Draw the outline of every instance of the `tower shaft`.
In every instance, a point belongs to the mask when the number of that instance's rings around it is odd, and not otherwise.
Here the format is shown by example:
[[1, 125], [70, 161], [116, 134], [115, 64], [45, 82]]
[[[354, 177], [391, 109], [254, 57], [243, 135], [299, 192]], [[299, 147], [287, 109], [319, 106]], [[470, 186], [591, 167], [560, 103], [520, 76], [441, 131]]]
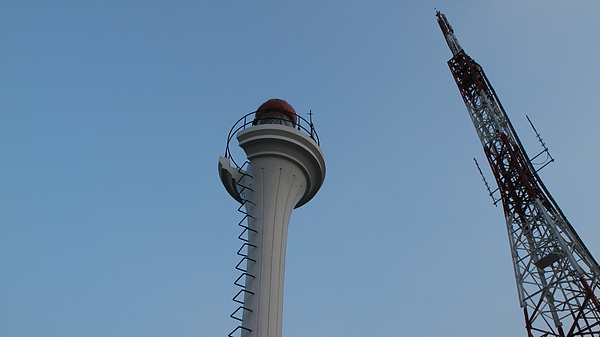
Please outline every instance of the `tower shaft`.
[[438, 22], [453, 55], [448, 64], [481, 142], [485, 154], [498, 185], [506, 222], [520, 305], [523, 309], [528, 336], [600, 336], [600, 268], [540, 179], [495, 92], [480, 65], [467, 55], [459, 44], [444, 14], [437, 12]]
[[272, 158], [264, 157], [253, 160], [249, 170], [253, 180], [249, 185], [250, 189], [244, 198], [253, 202], [247, 204], [247, 211], [250, 216], [248, 225], [253, 231], [249, 232], [248, 239], [251, 246], [248, 251], [248, 259], [247, 273], [254, 276], [246, 279], [244, 305], [248, 310], [244, 310], [243, 317], [244, 326], [249, 329], [242, 331], [242, 336], [280, 337], [282, 333], [282, 324], [284, 279], [288, 226], [293, 209], [306, 189], [306, 179], [299, 167], [282, 158]]

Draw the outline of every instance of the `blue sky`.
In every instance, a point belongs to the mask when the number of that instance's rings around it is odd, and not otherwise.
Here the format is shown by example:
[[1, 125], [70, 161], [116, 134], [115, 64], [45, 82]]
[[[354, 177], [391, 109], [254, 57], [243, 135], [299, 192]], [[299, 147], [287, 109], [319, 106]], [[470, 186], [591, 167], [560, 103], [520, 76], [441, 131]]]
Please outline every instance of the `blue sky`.
[[485, 163], [480, 145], [446, 63], [451, 55], [436, 22], [434, 7], [446, 14], [462, 46], [485, 70], [530, 154], [541, 150], [524, 116], [532, 119], [557, 161], [540, 172], [543, 180], [596, 259], [600, 259], [599, 152], [600, 6], [597, 1], [311, 1], [5, 1], [0, 4], [0, 287], [0, 335], [15, 337], [46, 336], [226, 336], [236, 325], [229, 315], [234, 309], [239, 214], [236, 203], [219, 183], [217, 161], [224, 152], [227, 133], [236, 120], [270, 98], [285, 98], [301, 115], [312, 110], [327, 164], [327, 178], [314, 200], [294, 212], [289, 231], [284, 310], [284, 336], [428, 336], [439, 334], [464, 337], [526, 335], [518, 302], [502, 212], [491, 204], [471, 157]]

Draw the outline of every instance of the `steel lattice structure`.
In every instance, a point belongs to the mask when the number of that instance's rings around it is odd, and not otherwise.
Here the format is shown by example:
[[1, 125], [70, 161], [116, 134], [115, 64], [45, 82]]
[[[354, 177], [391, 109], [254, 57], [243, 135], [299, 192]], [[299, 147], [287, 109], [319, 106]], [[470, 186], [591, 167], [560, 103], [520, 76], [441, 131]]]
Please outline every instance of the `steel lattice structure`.
[[495, 92], [481, 67], [464, 52], [444, 14], [438, 11], [435, 15], [453, 56], [448, 62], [449, 66], [476, 130], [497, 183], [505, 217], [520, 305], [523, 309], [528, 336], [600, 336], [600, 268], [540, 179]]

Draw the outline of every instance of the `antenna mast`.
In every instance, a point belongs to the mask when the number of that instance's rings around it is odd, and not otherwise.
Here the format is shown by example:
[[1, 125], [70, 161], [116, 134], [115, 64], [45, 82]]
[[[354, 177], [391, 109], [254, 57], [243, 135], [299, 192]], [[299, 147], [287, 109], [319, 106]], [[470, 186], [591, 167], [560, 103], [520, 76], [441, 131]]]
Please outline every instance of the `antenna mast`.
[[495, 92], [481, 67], [464, 52], [444, 14], [436, 11], [437, 20], [453, 56], [448, 62], [449, 66], [476, 130], [497, 183], [505, 216], [520, 305], [523, 310], [528, 337], [564, 336], [600, 336], [600, 268], [540, 179]]

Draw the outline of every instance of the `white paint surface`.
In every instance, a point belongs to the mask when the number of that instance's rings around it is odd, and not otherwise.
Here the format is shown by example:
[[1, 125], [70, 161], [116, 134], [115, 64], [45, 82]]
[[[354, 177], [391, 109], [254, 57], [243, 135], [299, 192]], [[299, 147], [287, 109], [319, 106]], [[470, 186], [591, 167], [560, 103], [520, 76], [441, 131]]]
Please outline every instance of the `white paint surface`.
[[246, 204], [250, 216], [248, 225], [257, 232], [249, 232], [248, 240], [252, 247], [248, 250], [248, 274], [255, 276], [246, 278], [244, 305], [248, 310], [244, 310], [242, 325], [250, 330], [243, 330], [242, 337], [280, 337], [282, 332], [283, 298], [286, 248], [289, 220], [294, 209], [309, 201], [322, 185], [325, 173], [324, 158], [318, 145], [309, 137], [303, 133], [288, 126], [276, 125], [258, 125], [242, 131], [238, 135], [238, 139], [250, 162], [248, 173], [253, 177], [244, 184], [250, 188], [244, 192], [243, 198], [251, 202]]

